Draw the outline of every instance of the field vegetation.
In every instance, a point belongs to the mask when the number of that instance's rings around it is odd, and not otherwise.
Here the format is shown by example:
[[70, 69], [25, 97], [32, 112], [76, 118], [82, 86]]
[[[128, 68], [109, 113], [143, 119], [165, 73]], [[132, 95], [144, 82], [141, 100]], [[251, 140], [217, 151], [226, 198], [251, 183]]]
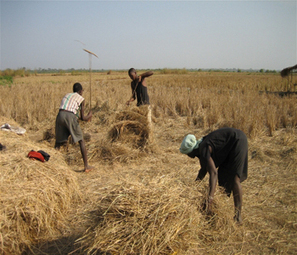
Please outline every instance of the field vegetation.
[[[164, 69], [154, 73], [147, 81], [152, 110], [153, 127], [150, 132], [147, 128], [144, 109], [124, 105], [131, 95], [130, 80], [126, 72], [115, 71], [92, 73], [92, 94], [90, 95], [90, 77], [88, 73], [66, 73], [25, 75], [15, 76], [8, 86], [0, 83], [0, 125], [7, 123], [25, 128], [27, 133], [21, 135], [0, 130], [0, 143], [7, 147], [0, 152], [1, 171], [0, 178], [0, 204], [0, 251], [4, 254], [161, 254], [167, 255], [196, 254], [297, 254], [297, 193], [296, 174], [297, 152], [297, 116], [295, 95], [280, 96], [280, 92], [287, 91], [287, 81], [277, 73], [219, 72], [194, 72]], [[220, 189], [216, 190], [214, 215], [207, 215], [203, 210], [203, 204], [207, 194], [208, 176], [200, 183], [194, 182], [199, 169], [199, 162], [180, 153], [178, 149], [184, 136], [190, 132], [199, 138], [218, 128], [227, 126], [243, 130], [247, 134], [249, 145], [249, 177], [243, 184], [243, 225], [233, 223], [233, 199], [226, 196]], [[55, 120], [62, 97], [71, 90], [76, 81], [83, 85], [87, 111], [92, 108], [93, 116], [92, 121], [81, 124], [85, 137], [89, 160], [96, 169], [87, 174], [82, 172], [83, 164], [78, 144], [70, 144], [60, 152], [53, 149]], [[31, 161], [26, 157], [30, 150], [43, 150], [52, 156], [48, 162]]]

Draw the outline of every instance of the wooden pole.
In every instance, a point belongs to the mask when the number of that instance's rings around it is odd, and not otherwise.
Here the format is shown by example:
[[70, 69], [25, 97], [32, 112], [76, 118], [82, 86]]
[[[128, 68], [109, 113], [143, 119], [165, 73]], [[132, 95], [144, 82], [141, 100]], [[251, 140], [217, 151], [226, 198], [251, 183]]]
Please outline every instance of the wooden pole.
[[92, 100], [91, 96], [92, 94], [91, 81], [92, 65], [92, 55], [93, 55], [98, 58], [98, 56], [94, 53], [86, 49], [83, 50], [86, 51], [89, 55], [89, 63], [90, 79], [90, 111], [91, 109], [91, 100]]
[[91, 104], [92, 96], [91, 98], [92, 93], [92, 89], [91, 85], [92, 81], [91, 83], [92, 73], [92, 56], [93, 55], [89, 54], [89, 63], [90, 77], [90, 111], [91, 109]]

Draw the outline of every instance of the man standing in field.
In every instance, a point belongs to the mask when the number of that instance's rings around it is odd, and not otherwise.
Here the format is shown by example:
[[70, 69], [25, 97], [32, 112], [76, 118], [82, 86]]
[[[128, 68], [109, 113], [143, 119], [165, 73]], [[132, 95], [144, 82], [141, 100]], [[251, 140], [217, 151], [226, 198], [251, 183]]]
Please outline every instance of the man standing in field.
[[151, 71], [146, 72], [138, 76], [136, 71], [134, 68], [130, 68], [128, 72], [128, 74], [132, 81], [131, 84], [132, 93], [132, 97], [128, 100], [126, 104], [128, 105], [137, 98], [137, 106], [144, 105], [150, 105], [149, 98], [147, 91], [147, 86], [145, 78], [153, 75], [153, 72]]
[[208, 171], [209, 175], [209, 193], [207, 205], [208, 205], [208, 210], [211, 211], [216, 185], [218, 180], [219, 185], [225, 188], [225, 190], [228, 196], [233, 192], [235, 210], [235, 214], [234, 218], [238, 223], [242, 222], [241, 212], [242, 204], [242, 191], [241, 182], [247, 179], [248, 157], [248, 144], [246, 135], [240, 130], [232, 128], [222, 128], [212, 132], [197, 141], [195, 136], [191, 134], [187, 135], [183, 140], [180, 148], [180, 152], [187, 155], [192, 158], [199, 157], [201, 168], [195, 181], [202, 181]]
[[56, 139], [55, 148], [59, 150], [61, 145], [63, 145], [67, 143], [69, 135], [73, 136], [72, 137], [73, 143], [79, 142], [81, 152], [84, 164], [84, 171], [87, 172], [91, 171], [93, 168], [92, 166], [88, 165], [87, 152], [85, 147], [85, 143], [83, 139], [83, 134], [78, 121], [80, 110], [80, 119], [83, 121], [89, 121], [92, 116], [91, 110], [87, 116], [84, 112], [85, 108], [85, 101], [82, 96], [83, 90], [81, 83], [75, 83], [73, 86], [73, 93], [69, 93], [64, 96], [62, 100], [60, 105], [59, 112], [56, 118], [56, 128], [55, 126]]
[[146, 77], [149, 77], [153, 75], [153, 72], [151, 71], [146, 72], [138, 76], [136, 71], [133, 67], [128, 70], [128, 74], [132, 81], [131, 83], [132, 95], [130, 99], [128, 100], [126, 104], [128, 105], [132, 102], [137, 98], [137, 106], [147, 105], [148, 107], [148, 111], [147, 118], [150, 130], [152, 128], [151, 111], [150, 103], [149, 101], [149, 97], [147, 91]]

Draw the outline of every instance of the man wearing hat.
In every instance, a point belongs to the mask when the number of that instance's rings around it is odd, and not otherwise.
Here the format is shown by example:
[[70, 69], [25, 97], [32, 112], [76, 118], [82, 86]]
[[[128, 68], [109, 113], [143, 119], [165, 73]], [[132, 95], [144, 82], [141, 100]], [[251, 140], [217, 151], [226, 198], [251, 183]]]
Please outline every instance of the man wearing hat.
[[242, 200], [242, 191], [241, 182], [247, 179], [248, 157], [248, 145], [246, 136], [241, 130], [226, 127], [213, 131], [197, 141], [195, 136], [191, 134], [187, 135], [183, 140], [180, 148], [180, 152], [187, 155], [192, 158], [199, 157], [201, 168], [195, 181], [202, 181], [208, 171], [210, 176], [209, 181], [208, 209], [211, 210], [214, 195], [217, 182], [218, 181], [219, 185], [225, 188], [227, 195], [230, 196], [232, 191], [233, 194], [235, 210], [235, 214], [234, 219], [241, 224], [242, 220], [241, 214]]

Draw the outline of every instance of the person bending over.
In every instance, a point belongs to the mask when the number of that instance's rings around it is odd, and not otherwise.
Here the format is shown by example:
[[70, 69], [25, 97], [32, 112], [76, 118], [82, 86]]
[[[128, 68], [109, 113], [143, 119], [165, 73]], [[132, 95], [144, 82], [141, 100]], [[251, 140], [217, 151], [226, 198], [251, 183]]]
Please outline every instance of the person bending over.
[[213, 131], [197, 141], [195, 135], [189, 134], [184, 138], [180, 147], [180, 152], [187, 155], [192, 158], [197, 157], [200, 162], [201, 168], [195, 181], [202, 181], [206, 174], [209, 173], [209, 186], [208, 207], [211, 212], [212, 204], [216, 187], [217, 181], [220, 186], [224, 187], [226, 193], [229, 197], [233, 193], [235, 212], [234, 218], [238, 223], [242, 222], [241, 210], [242, 208], [242, 191], [241, 182], [247, 179], [248, 165], [248, 144], [246, 135], [241, 130], [226, 127]]

